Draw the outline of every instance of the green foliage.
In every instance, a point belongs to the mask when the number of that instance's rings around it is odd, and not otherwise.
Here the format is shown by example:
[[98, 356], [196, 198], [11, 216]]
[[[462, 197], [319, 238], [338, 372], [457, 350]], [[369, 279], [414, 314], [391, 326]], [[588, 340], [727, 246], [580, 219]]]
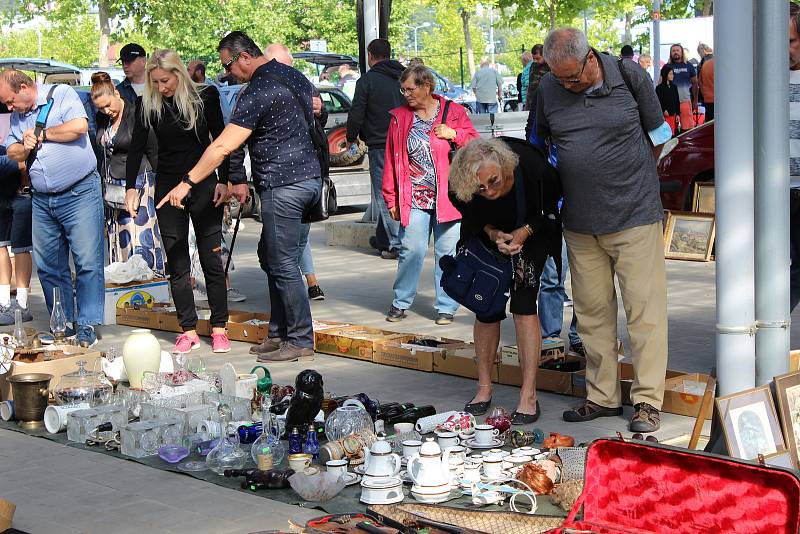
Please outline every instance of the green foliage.
[[[68, 21], [63, 21], [42, 30], [42, 57], [54, 59], [79, 66], [87, 66], [97, 62], [99, 38], [94, 17], [86, 16], [80, 16]], [[4, 33], [0, 42], [0, 57], [39, 57], [38, 48], [38, 38], [36, 29], [25, 29]]]

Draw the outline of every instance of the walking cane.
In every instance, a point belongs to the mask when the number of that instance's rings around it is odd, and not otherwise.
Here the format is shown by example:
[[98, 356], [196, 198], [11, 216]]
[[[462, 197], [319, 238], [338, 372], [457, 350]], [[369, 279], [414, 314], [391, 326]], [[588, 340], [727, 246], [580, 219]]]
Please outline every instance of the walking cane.
[[225, 276], [227, 277], [232, 258], [232, 256], [241, 220], [244, 207], [244, 203], [239, 203], [239, 207], [237, 215], [236, 222], [234, 227], [234, 231], [229, 249], [229, 254], [226, 262], [225, 271]]

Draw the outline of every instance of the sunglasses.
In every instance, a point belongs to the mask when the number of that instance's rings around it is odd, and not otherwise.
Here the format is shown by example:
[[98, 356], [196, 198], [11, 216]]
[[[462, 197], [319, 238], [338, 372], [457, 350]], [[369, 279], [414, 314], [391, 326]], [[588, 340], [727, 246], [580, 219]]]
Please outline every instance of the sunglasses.
[[230, 72], [232, 66], [239, 58], [241, 54], [242, 53], [237, 53], [231, 60], [226, 63], [221, 64], [226, 72]]
[[583, 74], [591, 52], [590, 50], [585, 57], [583, 61], [581, 69], [579, 73], [576, 78], [572, 79], [567, 79], [556, 77], [556, 79], [561, 85], [568, 84], [578, 84], [582, 82], [581, 78]]
[[489, 189], [493, 189], [497, 188], [501, 184], [503, 180], [503, 176], [494, 176], [487, 180], [487, 185], [480, 184], [477, 189], [477, 194], [481, 195], [482, 194], [486, 193]]

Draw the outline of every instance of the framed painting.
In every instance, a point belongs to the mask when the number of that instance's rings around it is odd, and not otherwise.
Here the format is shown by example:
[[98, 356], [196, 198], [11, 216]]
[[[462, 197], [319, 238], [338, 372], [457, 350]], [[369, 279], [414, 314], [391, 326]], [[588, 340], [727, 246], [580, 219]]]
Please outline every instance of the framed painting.
[[692, 211], [702, 213], [715, 213], [715, 184], [712, 182], [696, 182], [694, 185]]
[[769, 384], [716, 399], [717, 411], [721, 423], [724, 436], [730, 456], [747, 460], [756, 460], [760, 454], [767, 457], [786, 450], [777, 414], [773, 403]]
[[715, 214], [710, 214], [683, 212], [676, 212], [672, 211], [667, 221], [665, 236], [665, 247], [664, 254], [667, 259], [682, 259], [700, 261], [710, 261], [712, 254], [715, 235]]
[[779, 413], [785, 439], [795, 467], [800, 466], [800, 372], [797, 371], [774, 377]]

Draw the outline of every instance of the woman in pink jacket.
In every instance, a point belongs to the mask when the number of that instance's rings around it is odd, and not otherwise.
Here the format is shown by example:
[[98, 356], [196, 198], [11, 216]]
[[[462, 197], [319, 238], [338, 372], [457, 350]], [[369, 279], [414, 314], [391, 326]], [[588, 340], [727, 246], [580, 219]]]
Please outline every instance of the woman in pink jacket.
[[440, 288], [441, 269], [438, 260], [445, 255], [453, 255], [460, 233], [460, 214], [448, 199], [449, 154], [452, 142], [458, 148], [479, 136], [463, 107], [432, 93], [435, 86], [433, 73], [423, 65], [415, 65], [405, 70], [400, 78], [401, 92], [407, 100], [407, 105], [392, 109], [387, 139], [383, 180], [383, 195], [391, 217], [401, 222], [400, 237], [401, 243], [397, 273], [393, 289], [394, 298], [386, 317], [387, 321], [401, 321], [414, 300], [431, 233], [434, 238], [435, 259], [434, 280], [437, 313], [436, 324], [443, 325], [451, 323], [459, 305]]

